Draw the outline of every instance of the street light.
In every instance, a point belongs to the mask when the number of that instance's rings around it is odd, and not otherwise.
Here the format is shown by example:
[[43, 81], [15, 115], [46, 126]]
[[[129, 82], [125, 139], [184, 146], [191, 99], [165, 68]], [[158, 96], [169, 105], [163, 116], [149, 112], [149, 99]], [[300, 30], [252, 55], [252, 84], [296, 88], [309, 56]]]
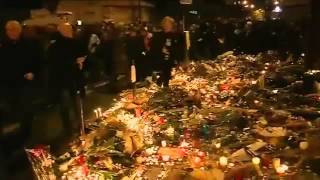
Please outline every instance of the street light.
[[276, 6], [273, 10], [273, 12], [279, 13], [282, 12], [282, 8], [280, 6]]

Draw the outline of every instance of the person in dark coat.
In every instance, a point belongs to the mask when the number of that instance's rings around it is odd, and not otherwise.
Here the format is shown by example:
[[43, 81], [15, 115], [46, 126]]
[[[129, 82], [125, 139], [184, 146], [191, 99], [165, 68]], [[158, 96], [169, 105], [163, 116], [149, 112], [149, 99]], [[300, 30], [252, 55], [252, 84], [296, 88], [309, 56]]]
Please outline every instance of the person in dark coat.
[[142, 35], [138, 34], [138, 30], [134, 28], [135, 29], [131, 29], [127, 39], [127, 54], [129, 62], [130, 62], [136, 65], [137, 77], [137, 81], [143, 81], [146, 75], [145, 70], [146, 72], [145, 65], [145, 60], [144, 56], [145, 56], [144, 38]]
[[47, 54], [48, 58], [49, 70], [49, 86], [52, 91], [52, 95], [57, 102], [60, 107], [60, 113], [67, 135], [69, 136], [78, 134], [80, 131], [80, 100], [79, 98], [83, 97], [85, 93], [84, 90], [84, 84], [82, 70], [84, 65], [85, 59], [85, 50], [82, 50], [77, 42], [73, 37], [73, 30], [72, 26], [68, 23], [63, 23], [58, 26], [59, 35], [57, 37], [49, 46]]
[[165, 17], [162, 21], [162, 25], [163, 31], [158, 33], [154, 34], [151, 44], [150, 52], [152, 57], [154, 69], [161, 72], [159, 84], [167, 87], [169, 86], [169, 82], [171, 78], [171, 71], [174, 66], [183, 60], [184, 54], [184, 46], [183, 35], [179, 34], [180, 33], [175, 32], [175, 22], [173, 18], [169, 17]]
[[220, 44], [216, 36], [213, 31], [212, 27], [211, 27], [210, 23], [206, 22], [206, 23], [201, 24], [199, 29], [197, 33], [196, 44], [197, 49], [196, 52], [196, 59], [199, 60], [209, 60], [215, 58], [219, 53], [220, 55], [220, 49], [219, 44]]
[[109, 78], [111, 78], [113, 76], [114, 72], [114, 59], [115, 45], [116, 41], [115, 37], [117, 33], [116, 32], [116, 28], [115, 28], [113, 23], [104, 23], [103, 25], [103, 29], [101, 33], [101, 42], [97, 48], [96, 51], [96, 56], [104, 61], [104, 69], [105, 75]]
[[[22, 138], [25, 139], [31, 134], [31, 123], [33, 117], [32, 106], [32, 88], [34, 85], [34, 81], [38, 76], [40, 61], [40, 56], [31, 43], [22, 38], [22, 28], [19, 22], [15, 21], [8, 21], [5, 27], [6, 33], [6, 37], [0, 44], [1, 65], [0, 68], [0, 98], [1, 104], [4, 104], [6, 111], [8, 115], [7, 120], [11, 121], [20, 122], [21, 128]], [[6, 125], [10, 122], [5, 122]]]

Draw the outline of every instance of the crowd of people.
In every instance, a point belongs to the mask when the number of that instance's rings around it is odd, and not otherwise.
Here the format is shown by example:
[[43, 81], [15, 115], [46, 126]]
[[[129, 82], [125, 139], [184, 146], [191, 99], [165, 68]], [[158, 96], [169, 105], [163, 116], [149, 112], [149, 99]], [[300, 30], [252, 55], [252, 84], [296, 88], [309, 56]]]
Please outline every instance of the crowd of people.
[[[207, 22], [191, 25], [189, 29], [190, 35], [190, 49], [186, 49], [186, 39], [183, 31], [179, 31], [175, 19], [166, 16], [161, 23], [161, 28], [153, 27], [147, 24], [133, 24], [118, 26], [111, 21], [105, 21], [97, 30], [89, 32], [79, 26], [74, 26], [64, 21], [58, 25], [48, 25], [45, 36], [39, 39], [39, 34], [30, 26], [23, 27], [18, 21], [8, 21], [5, 27], [5, 36], [0, 42], [0, 52], [2, 63], [0, 67], [0, 98], [1, 146], [6, 143], [5, 147], [24, 144], [24, 140], [29, 136], [34, 112], [33, 99], [40, 94], [45, 97], [47, 104], [59, 105], [60, 109], [60, 116], [65, 128], [65, 136], [77, 135], [80, 128], [80, 105], [86, 93], [85, 88], [89, 81], [108, 80], [115, 84], [123, 76], [125, 82], [129, 84], [130, 65], [135, 64], [137, 71], [137, 81], [143, 81], [154, 72], [160, 73], [158, 81], [159, 85], [168, 86], [172, 67], [184, 60], [187, 54], [191, 60], [209, 60], [226, 51], [233, 50], [239, 53], [256, 53], [269, 50], [277, 50], [285, 56], [290, 52], [295, 55], [299, 55], [304, 51], [303, 44], [303, 30], [296, 26], [286, 26], [281, 23], [259, 22], [252, 23], [251, 21], [237, 22], [232, 23], [219, 21], [211, 23]], [[10, 142], [10, 133], [18, 129], [22, 138], [21, 142]], [[20, 126], [11, 126], [18, 122]], [[0, 151], [5, 151], [1, 147]]]
[[275, 20], [259, 21], [243, 20], [242, 21], [236, 20], [219, 20], [212, 22], [206, 22], [199, 24], [194, 24], [190, 26], [191, 38], [191, 44], [190, 55], [191, 59], [197, 59], [201, 60], [206, 59], [211, 59], [226, 51], [232, 50], [238, 53], [256, 54], [261, 52], [265, 52], [271, 50], [278, 51], [285, 58], [290, 53], [297, 57], [298, 56], [305, 52], [306, 44], [307, 24], [292, 23], [294, 22], [289, 23], [282, 20]]

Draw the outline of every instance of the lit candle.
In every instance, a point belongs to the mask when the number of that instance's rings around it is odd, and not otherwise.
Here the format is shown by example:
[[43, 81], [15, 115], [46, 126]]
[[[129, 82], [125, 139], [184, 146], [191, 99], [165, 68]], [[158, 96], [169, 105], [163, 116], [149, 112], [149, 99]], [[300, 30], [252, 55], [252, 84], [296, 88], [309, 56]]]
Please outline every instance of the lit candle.
[[304, 150], [308, 149], [309, 145], [308, 142], [304, 141], [302, 142], [300, 142], [299, 145], [300, 149], [304, 151]]
[[223, 156], [219, 158], [219, 163], [221, 167], [226, 167], [228, 164], [228, 158]]
[[136, 69], [135, 65], [132, 65], [131, 68], [131, 82], [134, 83], [136, 82]]
[[94, 110], [96, 117], [97, 118], [99, 118], [98, 111], [96, 110]]
[[161, 143], [162, 147], [166, 147], [167, 145], [166, 141], [164, 140], [162, 140]]
[[189, 50], [191, 45], [190, 40], [190, 32], [189, 31], [185, 31], [186, 47], [186, 49]]
[[172, 137], [174, 136], [175, 129], [174, 128], [170, 126], [166, 131], [167, 136]]
[[253, 159], [252, 157], [252, 162], [258, 175], [261, 176], [263, 176], [263, 174], [261, 170], [260, 165], [261, 161], [259, 157], [254, 157]]
[[284, 165], [279, 166], [276, 170], [277, 173], [281, 175], [282, 174], [286, 173], [287, 169], [288, 171], [288, 166], [283, 164]]
[[216, 143], [215, 146], [216, 149], [220, 149], [221, 147], [221, 143]]
[[170, 160], [170, 156], [168, 155], [162, 155], [162, 160], [166, 162]]
[[260, 159], [259, 157], [256, 157], [252, 158], [252, 163], [255, 165], [260, 165], [261, 160]]
[[274, 169], [276, 169], [280, 167], [281, 163], [281, 162], [280, 158], [274, 158], [273, 161], [273, 165]]

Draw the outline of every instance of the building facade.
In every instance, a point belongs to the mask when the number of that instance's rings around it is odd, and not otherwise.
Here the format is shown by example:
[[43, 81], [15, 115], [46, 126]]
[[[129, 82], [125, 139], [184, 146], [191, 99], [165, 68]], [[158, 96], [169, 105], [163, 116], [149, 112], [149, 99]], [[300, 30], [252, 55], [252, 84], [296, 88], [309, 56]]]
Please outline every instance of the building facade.
[[141, 0], [61, 0], [57, 8], [57, 12], [68, 11], [72, 12], [75, 19], [80, 20], [87, 24], [98, 23], [106, 19], [112, 19], [117, 22], [122, 22], [127, 23], [136, 21], [140, 19], [143, 21], [147, 21], [151, 20], [151, 13], [154, 5], [145, 1]]

